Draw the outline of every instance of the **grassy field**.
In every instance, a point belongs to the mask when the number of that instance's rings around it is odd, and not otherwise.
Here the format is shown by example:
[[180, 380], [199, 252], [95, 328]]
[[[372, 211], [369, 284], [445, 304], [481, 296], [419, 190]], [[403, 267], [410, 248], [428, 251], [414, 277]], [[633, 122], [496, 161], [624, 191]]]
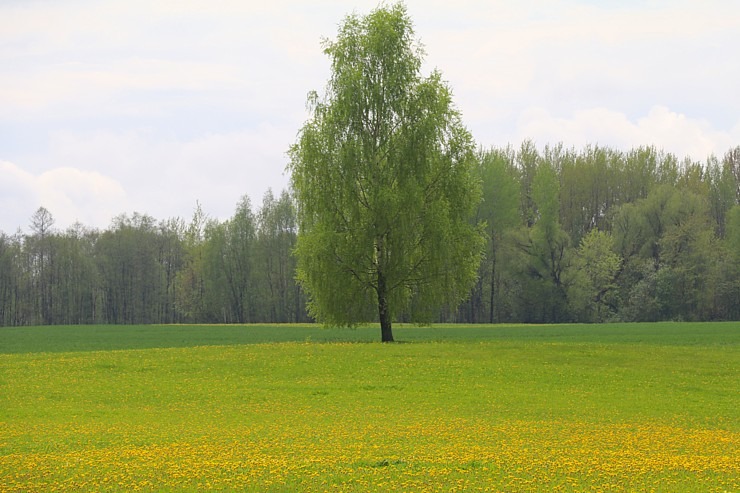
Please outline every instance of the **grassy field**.
[[740, 491], [740, 324], [665, 324], [398, 327], [394, 334], [404, 344], [379, 344], [379, 328], [339, 330], [308, 326], [121, 326], [0, 328], [0, 491], [510, 491]]

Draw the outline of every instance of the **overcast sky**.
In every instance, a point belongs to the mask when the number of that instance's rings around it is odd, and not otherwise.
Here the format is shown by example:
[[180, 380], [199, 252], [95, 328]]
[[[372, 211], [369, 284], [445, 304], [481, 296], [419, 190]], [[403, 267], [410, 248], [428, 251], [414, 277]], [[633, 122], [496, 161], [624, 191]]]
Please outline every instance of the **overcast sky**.
[[[0, 230], [13, 234], [19, 227], [28, 232], [31, 214], [42, 205], [51, 211], [60, 230], [77, 221], [104, 229], [119, 213], [138, 211], [159, 219], [191, 217], [197, 201], [212, 218], [228, 219], [242, 195], [249, 195], [256, 210], [268, 188], [278, 193], [288, 185], [286, 152], [307, 117], [305, 101], [310, 89], [322, 92], [329, 74], [329, 60], [321, 51], [321, 38], [334, 38], [339, 24], [348, 12], [367, 13], [379, 4], [376, 0], [334, 1], [135, 0], [107, 1], [67, 0], [63, 1], [5, 0], [0, 2]], [[464, 121], [481, 147], [516, 145], [529, 138], [541, 146], [561, 142], [568, 147], [600, 144], [625, 149], [649, 143], [679, 156], [704, 161], [711, 153], [720, 156], [740, 141], [740, 1], [638, 1], [489, 1], [409, 0], [405, 3], [427, 53], [424, 74], [437, 67], [451, 86]]]

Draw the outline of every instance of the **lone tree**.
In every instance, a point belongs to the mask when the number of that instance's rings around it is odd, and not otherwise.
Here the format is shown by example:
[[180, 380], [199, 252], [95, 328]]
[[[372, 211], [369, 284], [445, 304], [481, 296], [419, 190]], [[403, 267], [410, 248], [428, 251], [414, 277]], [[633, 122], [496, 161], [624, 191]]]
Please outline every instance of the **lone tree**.
[[452, 102], [451, 91], [437, 70], [425, 78], [419, 75], [424, 51], [414, 40], [413, 26], [403, 4], [377, 8], [367, 16], [347, 15], [335, 41], [324, 40], [322, 47], [331, 60], [332, 72], [323, 98], [315, 92], [309, 94], [308, 105], [312, 115], [300, 131], [297, 142], [291, 147], [289, 167], [298, 208], [300, 230], [297, 246], [297, 278], [309, 295], [309, 313], [323, 323], [348, 326], [379, 319], [383, 343], [393, 341], [392, 321], [401, 314], [418, 323], [429, 322], [443, 305], [453, 308], [466, 298], [475, 280], [483, 245], [482, 229], [469, 220], [480, 197], [480, 186], [474, 174], [475, 158], [473, 141]]

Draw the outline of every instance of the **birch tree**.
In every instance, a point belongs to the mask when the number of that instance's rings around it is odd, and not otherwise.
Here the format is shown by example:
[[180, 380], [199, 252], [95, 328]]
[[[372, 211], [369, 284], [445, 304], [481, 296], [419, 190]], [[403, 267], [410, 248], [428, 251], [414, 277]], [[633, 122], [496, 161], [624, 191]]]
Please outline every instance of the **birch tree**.
[[331, 60], [331, 75], [323, 98], [314, 92], [309, 95], [310, 120], [302, 127], [297, 142], [290, 150], [290, 169], [299, 213], [298, 279], [309, 295], [309, 312], [327, 324], [347, 325], [380, 320], [382, 341], [393, 341], [392, 321], [404, 312], [412, 321], [430, 321], [442, 305], [456, 307], [467, 295], [475, 279], [483, 245], [482, 233], [468, 220], [480, 197], [480, 185], [474, 175], [474, 143], [452, 101], [451, 91], [437, 70], [425, 78], [421, 73], [423, 51], [415, 40], [413, 27], [404, 5], [382, 6], [365, 16], [349, 15], [341, 25], [336, 41], [324, 41], [324, 51]]

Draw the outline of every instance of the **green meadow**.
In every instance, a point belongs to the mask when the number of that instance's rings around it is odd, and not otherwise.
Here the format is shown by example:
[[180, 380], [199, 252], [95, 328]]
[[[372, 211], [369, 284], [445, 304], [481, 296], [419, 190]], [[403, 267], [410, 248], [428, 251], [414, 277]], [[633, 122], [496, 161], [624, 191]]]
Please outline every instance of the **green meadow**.
[[399, 344], [380, 344], [378, 328], [326, 329], [319, 326], [95, 326], [0, 328], [0, 491], [666, 491], [740, 491], [740, 324], [736, 322], [527, 326], [399, 326], [393, 329]]

